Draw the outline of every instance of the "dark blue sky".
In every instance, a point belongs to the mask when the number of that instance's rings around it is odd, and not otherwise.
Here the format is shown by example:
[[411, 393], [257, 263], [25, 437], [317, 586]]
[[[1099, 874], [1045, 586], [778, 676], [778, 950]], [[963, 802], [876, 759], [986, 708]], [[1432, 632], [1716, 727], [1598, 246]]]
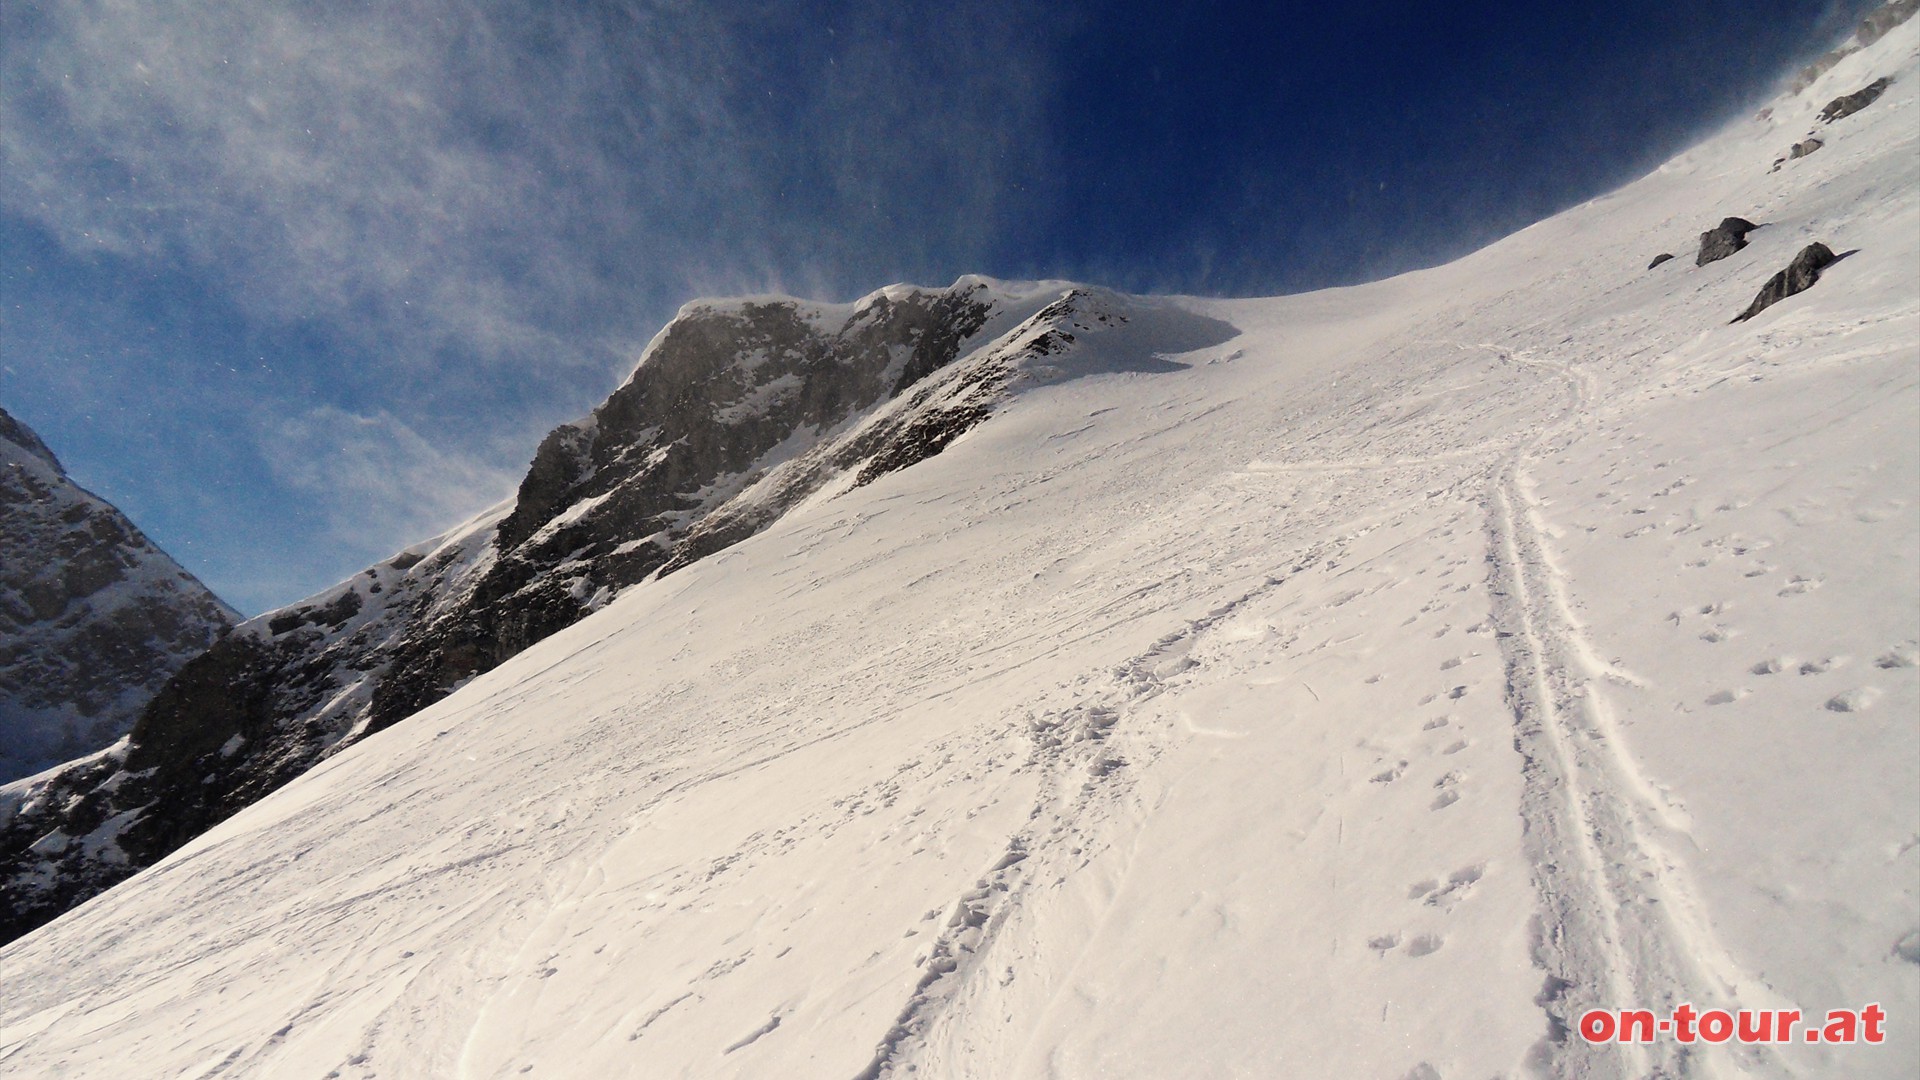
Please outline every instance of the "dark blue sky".
[[510, 493], [540, 434], [604, 398], [677, 305], [697, 295], [772, 290], [843, 300], [897, 280], [942, 284], [963, 273], [1084, 279], [1135, 290], [1257, 295], [1356, 282], [1448, 259], [1635, 177], [1757, 101], [1792, 64], [1830, 45], [1866, 2], [1149, 4], [643, 3], [241, 0], [104, 8], [79, 0], [0, 6], [0, 403], [38, 429], [79, 480], [113, 501], [222, 595], [248, 612], [297, 599]]

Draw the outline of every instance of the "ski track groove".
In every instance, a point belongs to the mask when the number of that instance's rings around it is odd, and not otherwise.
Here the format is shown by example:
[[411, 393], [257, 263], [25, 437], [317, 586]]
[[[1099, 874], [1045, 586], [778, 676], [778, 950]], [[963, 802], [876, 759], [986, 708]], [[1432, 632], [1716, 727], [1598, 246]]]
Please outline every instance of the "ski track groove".
[[[951, 912], [925, 961], [923, 973], [871, 1059], [852, 1080], [878, 1080], [927, 1071], [928, 1033], [960, 995], [965, 983], [990, 968], [986, 961], [997, 936], [1039, 876], [1028, 872], [1052, 853], [1048, 839], [1076, 829], [1077, 823], [1099, 817], [1127, 792], [1123, 771], [1133, 762], [1112, 748], [1111, 740], [1133, 708], [1157, 696], [1187, 668], [1164, 669], [1186, 657], [1203, 636], [1259, 597], [1285, 583], [1284, 576], [1267, 576], [1256, 586], [1160, 638], [1145, 651], [1111, 668], [1105, 685], [1087, 699], [1037, 716], [1029, 714], [1017, 725], [1033, 745], [1032, 759], [1047, 769], [1025, 824], [1014, 833], [996, 863], [947, 907]], [[1066, 967], [1067, 977], [1049, 998], [1057, 998], [1082, 963], [1097, 933]], [[1109, 910], [1120, 894], [1117, 886], [1106, 903]], [[1141, 746], [1143, 754], [1153, 755], [1153, 747]]]
[[[1639, 1076], [1667, 1080], [1716, 1075], [1710, 1062], [1679, 1044], [1593, 1048], [1573, 1036], [1580, 1012], [1590, 1007], [1645, 1007], [1668, 1012], [1677, 1003], [1730, 1004], [1739, 987], [1752, 985], [1713, 938], [1676, 862], [1652, 837], [1660, 830], [1684, 837], [1685, 815], [1667, 804], [1630, 758], [1598, 682], [1644, 688], [1644, 680], [1601, 659], [1582, 633], [1558, 565], [1545, 545], [1550, 529], [1529, 489], [1524, 466], [1529, 456], [1588, 421], [1600, 387], [1593, 372], [1488, 344], [1456, 346], [1551, 375], [1567, 387], [1560, 411], [1530, 437], [1519, 434], [1429, 456], [1343, 459], [1284, 464], [1253, 462], [1241, 474], [1384, 470], [1503, 454], [1484, 480], [1494, 621], [1500, 629], [1524, 788], [1519, 809], [1540, 906], [1532, 952], [1546, 978], [1536, 1001], [1547, 1017], [1549, 1034], [1536, 1045], [1529, 1063], [1537, 1073], [1573, 1080]], [[960, 984], [986, 968], [985, 954], [1029, 886], [1026, 858], [1045, 852], [1044, 822], [1065, 825], [1056, 797], [1073, 773], [1108, 756], [1104, 751], [1069, 755], [1057, 749], [1029, 822], [1007, 844], [1018, 860], [997, 865], [960, 897], [918, 984], [858, 1080], [885, 1080], [922, 1066], [930, 1027], [956, 999]], [[1188, 652], [1208, 631], [1292, 575], [1283, 572], [1155, 642], [1147, 651], [1116, 667], [1108, 703], [1088, 702], [1063, 711], [1077, 723], [1105, 714], [1088, 738], [1096, 748], [1132, 706], [1155, 696], [1182, 670], [1161, 671], [1161, 665]], [[1784, 1075], [1765, 1048], [1729, 1048], [1745, 1074]], [[1295, 571], [1326, 553], [1324, 543], [1289, 563]]]
[[[1671, 1040], [1614, 1047], [1589, 1045], [1576, 1035], [1579, 1016], [1589, 1008], [1646, 1008], [1663, 1015], [1683, 1001], [1699, 1007], [1738, 1006], [1740, 990], [1762, 991], [1759, 980], [1743, 974], [1709, 929], [1680, 864], [1660, 842], [1663, 832], [1688, 844], [1683, 815], [1667, 804], [1633, 762], [1601, 687], [1603, 681], [1642, 687], [1642, 680], [1599, 659], [1572, 610], [1563, 573], [1546, 547], [1550, 529], [1527, 481], [1526, 462], [1535, 452], [1591, 422], [1598, 381], [1585, 368], [1502, 352], [1515, 364], [1550, 370], [1568, 386], [1562, 412], [1489, 474], [1486, 484], [1489, 580], [1494, 620], [1507, 673], [1507, 702], [1513, 715], [1515, 751], [1521, 756], [1523, 840], [1540, 906], [1533, 929], [1532, 953], [1545, 979], [1537, 999], [1550, 1027], [1529, 1058], [1535, 1072], [1564, 1080], [1645, 1077], [1669, 1080], [1719, 1075], [1715, 1060]], [[1721, 1049], [1744, 1075], [1791, 1076], [1767, 1048], [1729, 1045]]]

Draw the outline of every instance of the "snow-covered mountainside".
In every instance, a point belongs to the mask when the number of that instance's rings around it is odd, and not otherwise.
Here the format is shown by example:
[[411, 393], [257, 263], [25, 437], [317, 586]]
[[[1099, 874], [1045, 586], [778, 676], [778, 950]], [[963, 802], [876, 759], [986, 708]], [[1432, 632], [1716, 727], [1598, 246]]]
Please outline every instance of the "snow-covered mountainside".
[[[773, 437], [684, 514], [626, 509], [600, 534], [560, 535], [627, 498], [614, 471], [654, 459], [660, 414], [610, 405], [544, 445], [515, 508], [471, 527], [463, 580], [486, 581], [513, 548], [643, 560], [618, 596], [509, 659], [434, 669], [450, 695], [340, 751], [118, 887], [0, 950], [0, 1066], [23, 1075], [337, 1076], [1062, 1077], [1908, 1076], [1920, 1054], [1920, 49], [1911, 21], [1648, 177], [1450, 265], [1356, 288], [1262, 300], [1147, 299], [1064, 287], [986, 289], [998, 305], [944, 365], [873, 382], [892, 391], [799, 445]], [[1571, 1029], [1587, 1007], [1699, 1008], [1885, 1008], [1880, 1045], [1586, 1045]], [[353, 634], [379, 605], [327, 596], [284, 633]], [[1773, 278], [1817, 242], [1839, 258], [1782, 281], [1775, 303], [1736, 323]], [[1696, 266], [1698, 234], [1733, 216], [1753, 223], [1723, 257]], [[735, 399], [748, 415], [805, 387], [770, 377]], [[1821, 109], [1885, 76], [1884, 93], [1828, 124]], [[590, 608], [604, 580], [564, 591]], [[1822, 148], [1771, 166], [1814, 132]]]
[[105, 748], [125, 736], [149, 700], [182, 665], [209, 647], [239, 616], [152, 543], [115, 508], [73, 482], [52, 451], [25, 424], [0, 409], [0, 615], [0, 785]]
[[[145, 867], [339, 750], [439, 699], [464, 682], [605, 604], [611, 596], [662, 568], [675, 569], [764, 528], [789, 506], [844, 473], [843, 459], [859, 458], [858, 484], [929, 457], [986, 415], [1013, 355], [1060, 347], [1065, 326], [1092, 300], [1046, 283], [1012, 286], [967, 277], [948, 289], [891, 288], [844, 306], [765, 298], [689, 304], [647, 349], [630, 379], [586, 419], [559, 427], [542, 442], [515, 500], [305, 601], [251, 619], [167, 681], [125, 743], [0, 790], [0, 943], [15, 938]], [[1198, 326], [1186, 316], [1171, 332], [1192, 334]]]

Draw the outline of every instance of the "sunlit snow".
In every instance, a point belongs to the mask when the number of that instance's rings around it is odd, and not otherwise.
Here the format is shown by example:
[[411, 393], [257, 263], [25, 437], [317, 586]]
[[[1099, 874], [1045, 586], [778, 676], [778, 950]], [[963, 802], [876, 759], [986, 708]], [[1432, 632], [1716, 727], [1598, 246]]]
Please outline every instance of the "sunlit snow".
[[[1920, 1047], [1920, 128], [1920, 23], [1909, 23], [1756, 120], [1744, 120], [1642, 180], [1450, 265], [1366, 286], [1269, 300], [1111, 300], [1128, 324], [1090, 335], [938, 458], [804, 504], [762, 535], [638, 588], [408, 721], [337, 756], [141, 875], [0, 952], [0, 1071], [22, 1076], [637, 1077], [1486, 1077], [1491, 1075], [1910, 1076]], [[1553, 1026], [1588, 1006], [1667, 1008], [1678, 1004], [1824, 1010], [1880, 1002], [1891, 1018], [1885, 1045], [1589, 1049]], [[1810, 290], [1730, 326], [1767, 278], [1813, 240], [1849, 252]], [[1134, 346], [1167, 309], [1231, 324], [1230, 340], [1142, 365]], [[1878, 104], [1826, 128], [1822, 152], [1767, 171], [1830, 98], [1890, 72], [1897, 80]], [[1735, 257], [1694, 268], [1696, 234], [1735, 213], [1765, 225]]]

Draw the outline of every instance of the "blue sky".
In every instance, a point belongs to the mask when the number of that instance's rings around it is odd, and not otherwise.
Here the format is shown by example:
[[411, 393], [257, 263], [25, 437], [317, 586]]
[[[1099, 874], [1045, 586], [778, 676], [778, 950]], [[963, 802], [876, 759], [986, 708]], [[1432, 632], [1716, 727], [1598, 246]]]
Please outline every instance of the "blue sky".
[[44, 0], [0, 6], [0, 404], [37, 429], [80, 481], [111, 500], [222, 596], [250, 613], [300, 598], [511, 493], [541, 434], [602, 400], [677, 306], [698, 295], [775, 291], [844, 300], [897, 280], [944, 284], [963, 273], [1083, 279], [1132, 290], [1251, 295], [1352, 283], [1446, 260], [1643, 173], [1705, 130], [1749, 108], [1788, 68], [1841, 35], [1867, 2], [1188, 4], [623, 3], [290, 0]]

